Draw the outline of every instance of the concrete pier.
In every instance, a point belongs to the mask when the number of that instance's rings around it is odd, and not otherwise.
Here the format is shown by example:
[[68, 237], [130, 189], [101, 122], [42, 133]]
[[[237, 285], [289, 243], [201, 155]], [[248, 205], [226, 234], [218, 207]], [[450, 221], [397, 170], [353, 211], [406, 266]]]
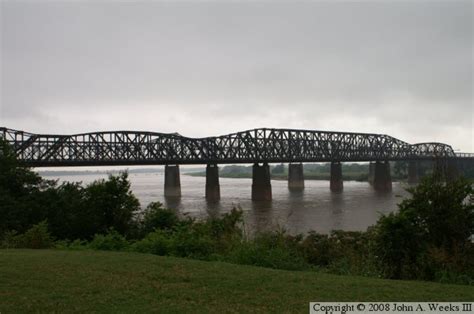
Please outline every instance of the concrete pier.
[[165, 197], [179, 197], [181, 196], [180, 173], [179, 169], [179, 165], [166, 165], [165, 168], [165, 182], [164, 193]]
[[374, 168], [374, 179], [373, 184], [374, 188], [376, 191], [387, 192], [392, 190], [392, 183], [390, 169], [390, 163], [387, 161], [383, 162], [376, 162]]
[[374, 184], [375, 170], [375, 162], [370, 162], [369, 165], [369, 170], [368, 181], [370, 185], [372, 185]]
[[270, 175], [269, 165], [267, 164], [260, 165], [256, 162], [253, 166], [252, 183], [252, 200], [259, 201], [270, 201], [272, 198], [272, 193]]
[[412, 161], [408, 161], [408, 167], [407, 171], [408, 173], [407, 182], [410, 184], [414, 184], [418, 183], [420, 178], [419, 175], [419, 162], [415, 160], [410, 160]]
[[219, 177], [218, 168], [217, 164], [207, 164], [206, 171], [206, 183], [205, 196], [208, 201], [216, 201], [220, 199], [220, 192]]
[[331, 162], [330, 183], [330, 190], [333, 192], [342, 192], [343, 190], [342, 166], [343, 165], [339, 162]]
[[288, 169], [288, 188], [291, 190], [303, 190], [304, 188], [304, 181], [303, 164], [301, 163], [290, 163]]

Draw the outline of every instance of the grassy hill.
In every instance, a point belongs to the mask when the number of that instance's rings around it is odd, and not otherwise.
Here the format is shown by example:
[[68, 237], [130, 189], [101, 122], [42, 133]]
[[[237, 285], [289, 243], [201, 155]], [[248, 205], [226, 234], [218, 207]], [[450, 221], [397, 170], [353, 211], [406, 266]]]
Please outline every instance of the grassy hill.
[[307, 313], [309, 301], [472, 301], [474, 287], [441, 284], [426, 282], [394, 281], [360, 277], [339, 276], [313, 272], [293, 272], [215, 262], [208, 262], [135, 253], [87, 251], [35, 250], [0, 250], [0, 313], [6, 313], [31, 311], [36, 312], [88, 312], [92, 311], [123, 312], [199, 313], [216, 312], [284, 312]]

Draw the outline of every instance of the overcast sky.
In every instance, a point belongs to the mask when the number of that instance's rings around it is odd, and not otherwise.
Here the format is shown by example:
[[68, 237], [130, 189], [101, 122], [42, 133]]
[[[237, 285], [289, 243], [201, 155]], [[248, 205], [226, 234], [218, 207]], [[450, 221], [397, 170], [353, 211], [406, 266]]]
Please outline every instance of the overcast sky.
[[331, 2], [318, 1], [293, 3], [218, 1], [170, 2], [148, 1], [45, 1], [25, 2], [1, 0], [1, 73], [0, 126], [35, 132], [68, 134], [101, 130], [142, 130], [162, 132], [175, 132], [192, 137], [212, 136], [258, 127], [296, 128], [384, 133], [412, 143], [428, 141], [445, 142], [462, 151], [474, 152], [473, 127], [473, 1]]

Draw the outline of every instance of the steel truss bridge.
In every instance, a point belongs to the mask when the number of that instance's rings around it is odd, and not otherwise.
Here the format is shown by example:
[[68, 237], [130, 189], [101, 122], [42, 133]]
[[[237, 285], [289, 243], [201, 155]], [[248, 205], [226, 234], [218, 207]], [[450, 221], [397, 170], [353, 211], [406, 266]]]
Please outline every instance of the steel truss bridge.
[[440, 143], [426, 143], [410, 144], [390, 136], [381, 134], [318, 131], [308, 130], [260, 128], [215, 137], [195, 138], [184, 137], [176, 133], [170, 134], [152, 132], [122, 131], [98, 132], [68, 135], [35, 134], [2, 127], [0, 131], [0, 137], [9, 143], [18, 159], [33, 167], [56, 166], [142, 165], [227, 163], [286, 162], [334, 162], [359, 161], [430, 160], [448, 158], [474, 157], [474, 155], [457, 156], [450, 145]]

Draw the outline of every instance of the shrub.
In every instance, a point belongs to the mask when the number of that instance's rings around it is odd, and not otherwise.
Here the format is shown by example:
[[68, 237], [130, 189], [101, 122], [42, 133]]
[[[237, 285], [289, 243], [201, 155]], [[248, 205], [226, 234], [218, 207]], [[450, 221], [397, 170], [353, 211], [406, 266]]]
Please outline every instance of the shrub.
[[214, 217], [208, 218], [207, 223], [210, 229], [210, 235], [215, 238], [221, 238], [237, 236], [241, 236], [242, 232], [240, 226], [243, 220], [243, 211], [234, 207], [230, 213], [225, 213], [222, 217], [218, 218]]
[[147, 253], [164, 256], [167, 255], [171, 255], [172, 247], [173, 243], [169, 232], [158, 229], [146, 235], [146, 237], [139, 241], [138, 241], [131, 246], [131, 250], [142, 253]]
[[301, 270], [308, 269], [309, 265], [304, 259], [303, 255], [297, 250], [297, 246], [300, 239], [299, 237], [292, 237], [287, 235], [283, 232], [269, 232], [256, 235], [254, 239], [243, 241], [234, 247], [224, 259], [230, 262], [278, 269], [295, 270]]
[[48, 230], [48, 226], [46, 221], [43, 221], [38, 224], [34, 225], [23, 234], [19, 234], [15, 231], [6, 232], [1, 243], [1, 248], [23, 248], [40, 249], [49, 248], [53, 247], [54, 242]]
[[202, 231], [206, 228], [202, 228], [203, 224], [196, 221], [194, 224], [190, 226], [184, 225], [178, 226], [172, 234], [171, 240], [172, 242], [172, 247], [171, 254], [180, 257], [189, 257], [199, 259], [208, 259], [212, 254], [216, 252], [216, 239], [214, 239], [207, 233]]
[[143, 234], [149, 233], [157, 229], [170, 229], [174, 227], [179, 221], [177, 214], [172, 210], [163, 208], [161, 202], [151, 202], [147, 207], [144, 212], [142, 224], [142, 230]]
[[86, 241], [77, 239], [73, 241], [65, 240], [59, 240], [55, 242], [55, 246], [53, 246], [57, 249], [68, 250], [84, 250], [89, 249], [89, 243]]
[[373, 248], [375, 257], [379, 268], [384, 277], [397, 279], [404, 278], [413, 278], [409, 271], [416, 266], [418, 254], [423, 248], [423, 243], [420, 232], [412, 222], [403, 214], [397, 213], [390, 214], [379, 219], [375, 233], [375, 239]]
[[91, 242], [90, 241], [89, 247], [93, 249], [99, 250], [114, 251], [119, 251], [127, 249], [129, 245], [128, 241], [120, 234], [114, 229], [110, 229], [108, 233], [104, 235], [100, 234], [96, 234]]
[[319, 234], [313, 231], [311, 231], [305, 238], [302, 242], [300, 250], [302, 251], [304, 257], [307, 262], [313, 265], [322, 266], [328, 266], [332, 262], [334, 258], [332, 252], [332, 244], [328, 235], [324, 234]]
[[372, 249], [380, 270], [387, 278], [398, 278], [431, 280], [447, 276], [438, 274], [457, 273], [466, 273], [469, 269], [469, 252], [472, 245], [470, 238], [474, 231], [474, 205], [472, 204], [473, 188], [471, 184], [463, 179], [447, 182], [443, 182], [435, 177], [426, 177], [416, 188], [407, 190], [412, 194], [411, 198], [404, 200], [399, 206], [399, 211], [380, 218], [375, 227], [374, 238]]
[[300, 249], [306, 261], [312, 265], [323, 268], [331, 273], [361, 275], [377, 275], [373, 260], [369, 248], [371, 240], [371, 231], [359, 232], [335, 230], [328, 235], [311, 232], [301, 241]]
[[20, 241], [21, 237], [19, 237], [18, 232], [14, 231], [9, 231], [5, 232], [0, 243], [0, 248], [4, 249], [19, 248], [21, 245]]
[[90, 184], [85, 188], [84, 195], [84, 206], [80, 209], [85, 210], [92, 216], [91, 225], [86, 235], [82, 238], [89, 238], [95, 233], [103, 234], [107, 232], [109, 228], [113, 228], [122, 235], [127, 235], [133, 227], [133, 216], [140, 208], [139, 202], [133, 194], [131, 190], [131, 184], [125, 171], [116, 176], [110, 175], [108, 180], [99, 180]]

